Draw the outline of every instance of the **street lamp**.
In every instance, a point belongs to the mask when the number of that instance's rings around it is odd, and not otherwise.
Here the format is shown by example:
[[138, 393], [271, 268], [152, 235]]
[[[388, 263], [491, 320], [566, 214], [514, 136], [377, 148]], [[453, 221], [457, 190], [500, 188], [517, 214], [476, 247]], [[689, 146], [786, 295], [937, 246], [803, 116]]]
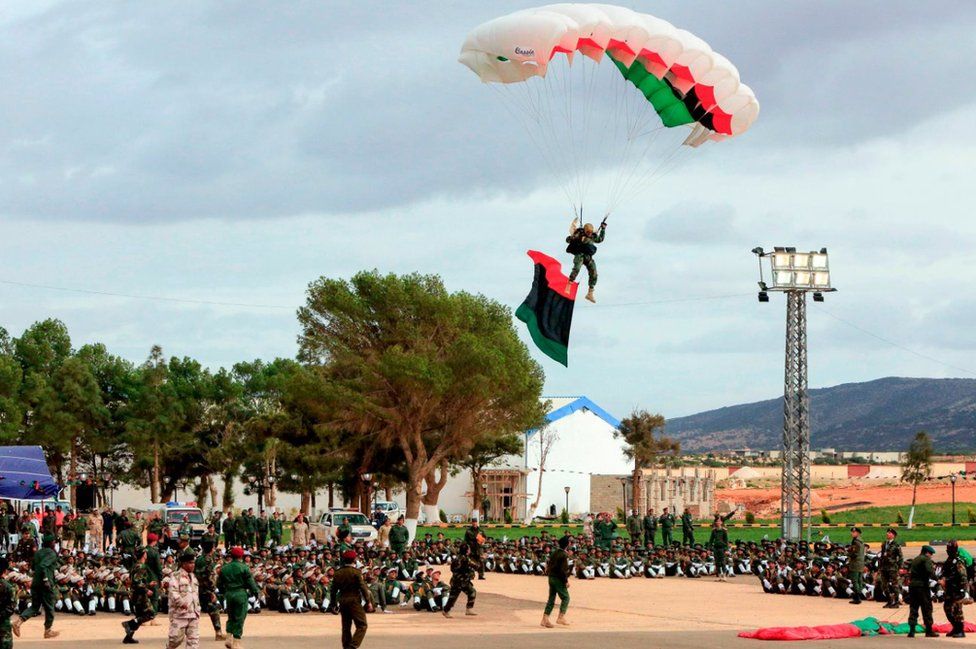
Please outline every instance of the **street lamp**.
[[955, 491], [955, 484], [957, 480], [957, 475], [953, 474], [950, 475], [950, 479], [952, 495], [952, 505], [951, 516], [952, 514], [951, 525], [954, 527], [956, 524]]
[[[757, 246], [751, 251], [757, 256], [759, 267], [759, 302], [769, 302], [769, 292], [784, 292], [787, 296], [786, 360], [784, 383], [783, 466], [782, 472], [781, 534], [785, 539], [796, 540], [803, 538], [806, 526], [806, 539], [810, 541], [810, 435], [808, 385], [806, 305], [806, 293], [813, 293], [814, 302], [823, 302], [825, 292], [832, 292], [827, 248], [803, 253], [792, 247], [775, 247], [771, 253]], [[763, 260], [768, 263], [770, 284], [765, 281]]]
[[567, 518], [569, 515], [569, 502], [570, 486], [565, 486], [564, 489], [566, 497], [566, 508]]
[[486, 481], [481, 482], [482, 494], [482, 502], [476, 504], [479, 510], [481, 519], [487, 522], [489, 519], [489, 502], [487, 491], [488, 485]]

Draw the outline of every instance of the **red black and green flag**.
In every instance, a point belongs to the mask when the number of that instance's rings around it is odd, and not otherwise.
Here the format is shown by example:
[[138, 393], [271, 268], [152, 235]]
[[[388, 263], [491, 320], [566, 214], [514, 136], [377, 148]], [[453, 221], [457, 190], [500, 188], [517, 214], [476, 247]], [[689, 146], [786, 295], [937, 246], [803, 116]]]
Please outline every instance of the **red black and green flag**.
[[568, 366], [568, 344], [578, 284], [569, 280], [562, 272], [560, 262], [540, 252], [531, 250], [527, 253], [534, 263], [534, 279], [530, 293], [516, 311], [515, 316], [525, 323], [533, 340], [542, 352], [559, 363]]

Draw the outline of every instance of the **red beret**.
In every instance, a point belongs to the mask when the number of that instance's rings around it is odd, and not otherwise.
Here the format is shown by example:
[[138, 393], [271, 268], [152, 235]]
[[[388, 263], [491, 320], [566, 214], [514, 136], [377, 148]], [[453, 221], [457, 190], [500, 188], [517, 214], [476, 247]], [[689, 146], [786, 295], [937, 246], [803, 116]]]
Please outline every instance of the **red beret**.
[[341, 556], [343, 560], [348, 560], [352, 561], [356, 560], [357, 556], [356, 552], [352, 550], [345, 550]]
[[245, 553], [243, 548], [239, 546], [231, 547], [230, 553], [233, 558], [239, 559], [243, 558]]
[[158, 535], [154, 533], [148, 533], [147, 536], [147, 543], [151, 543], [157, 541], [158, 541]]

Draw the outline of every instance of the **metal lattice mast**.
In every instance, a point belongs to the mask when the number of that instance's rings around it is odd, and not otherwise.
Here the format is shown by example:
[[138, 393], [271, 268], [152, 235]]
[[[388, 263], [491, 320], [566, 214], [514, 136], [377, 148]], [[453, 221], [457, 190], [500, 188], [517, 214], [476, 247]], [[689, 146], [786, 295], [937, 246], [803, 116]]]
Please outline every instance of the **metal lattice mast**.
[[810, 439], [807, 350], [806, 295], [804, 291], [787, 291], [786, 358], [784, 385], [783, 466], [782, 474], [781, 533], [784, 538], [798, 540], [805, 537], [810, 541]]

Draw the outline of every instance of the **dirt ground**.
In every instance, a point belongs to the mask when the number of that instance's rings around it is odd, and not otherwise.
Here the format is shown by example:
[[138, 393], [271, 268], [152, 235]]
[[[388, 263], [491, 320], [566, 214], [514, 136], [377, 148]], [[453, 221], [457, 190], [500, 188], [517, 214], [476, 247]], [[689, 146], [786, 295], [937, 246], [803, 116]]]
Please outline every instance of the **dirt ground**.
[[[890, 613], [879, 603], [866, 603], [856, 607], [839, 600], [764, 594], [755, 577], [738, 577], [726, 583], [691, 579], [571, 581], [570, 628], [541, 629], [539, 623], [546, 593], [546, 580], [538, 577], [491, 574], [486, 581], [476, 581], [478, 617], [465, 617], [461, 604], [450, 621], [439, 614], [418, 613], [410, 609], [398, 609], [392, 614], [370, 614], [365, 648], [469, 649], [473, 646], [503, 648], [511, 647], [622, 648], [665, 648], [670, 649], [760, 647], [763, 642], [739, 639], [737, 632], [762, 626], [838, 624], [869, 615], [897, 622], [907, 620], [907, 606]], [[267, 612], [247, 618], [243, 647], [257, 649], [339, 646], [339, 617], [314, 613], [292, 616]], [[26, 624], [16, 648], [66, 647], [88, 649], [120, 646], [122, 616], [101, 613], [94, 617], [59, 616], [55, 625], [62, 635], [54, 640], [42, 641], [42, 621], [36, 618]], [[810, 647], [914, 647], [908, 638], [882, 637], [801, 644]], [[142, 628], [137, 635], [142, 646], [165, 647], [166, 621], [160, 626]], [[964, 646], [976, 646], [975, 635], [963, 640], [942, 640], [938, 642]], [[204, 632], [201, 647], [223, 647]], [[945, 621], [940, 607], [936, 608], [936, 622]], [[976, 613], [972, 607], [966, 607], [967, 615]], [[777, 643], [778, 647], [802, 643]]]
[[[875, 486], [866, 485], [864, 480], [832, 486], [812, 489], [811, 504], [813, 510], [841, 511], [851, 508], [906, 506], [911, 503], [912, 487], [904, 484], [883, 484]], [[759, 517], [778, 515], [781, 495], [781, 487], [777, 484], [766, 488], [726, 489], [716, 489], [715, 496], [717, 501], [729, 501], [743, 505]], [[943, 484], [927, 484], [919, 487], [917, 493], [917, 504], [947, 502], [947, 487]], [[959, 481], [956, 486], [956, 502], [976, 502], [976, 483]]]

